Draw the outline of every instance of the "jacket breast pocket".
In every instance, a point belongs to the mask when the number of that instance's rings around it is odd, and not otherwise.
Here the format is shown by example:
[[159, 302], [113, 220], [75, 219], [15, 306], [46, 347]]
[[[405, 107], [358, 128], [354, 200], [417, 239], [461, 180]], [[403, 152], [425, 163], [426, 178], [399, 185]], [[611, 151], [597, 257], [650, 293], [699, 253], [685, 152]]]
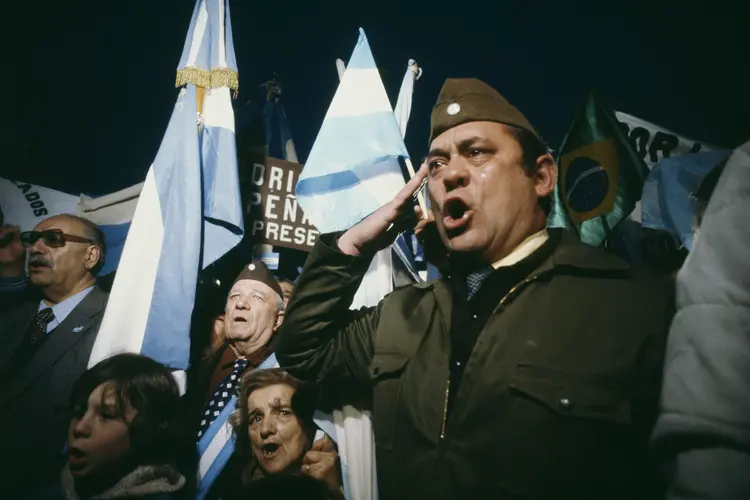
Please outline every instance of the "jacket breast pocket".
[[623, 388], [607, 380], [593, 376], [562, 373], [545, 367], [521, 363], [517, 367], [509, 387], [520, 396], [538, 403], [559, 417], [588, 419], [626, 426], [631, 423], [631, 399]]
[[373, 417], [372, 422], [376, 445], [381, 448], [391, 450], [393, 446], [403, 381], [403, 374], [408, 362], [408, 357], [401, 352], [392, 351], [388, 352], [376, 352], [374, 356], [369, 369], [373, 390]]

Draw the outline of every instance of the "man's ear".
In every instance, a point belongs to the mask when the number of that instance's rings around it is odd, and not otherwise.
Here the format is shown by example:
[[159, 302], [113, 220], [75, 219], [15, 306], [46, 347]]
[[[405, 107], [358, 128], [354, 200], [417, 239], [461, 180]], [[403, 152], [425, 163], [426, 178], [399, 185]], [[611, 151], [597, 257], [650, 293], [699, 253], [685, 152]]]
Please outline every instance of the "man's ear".
[[551, 195], [556, 185], [558, 176], [558, 168], [554, 158], [548, 153], [539, 157], [536, 162], [537, 168], [533, 176], [536, 193], [539, 198], [544, 198]]
[[99, 262], [101, 258], [101, 250], [98, 246], [92, 245], [87, 248], [85, 259], [85, 266], [87, 270], [92, 270]]
[[279, 329], [283, 322], [285, 311], [280, 309], [277, 313], [277, 315], [274, 327], [274, 332], [275, 332]]

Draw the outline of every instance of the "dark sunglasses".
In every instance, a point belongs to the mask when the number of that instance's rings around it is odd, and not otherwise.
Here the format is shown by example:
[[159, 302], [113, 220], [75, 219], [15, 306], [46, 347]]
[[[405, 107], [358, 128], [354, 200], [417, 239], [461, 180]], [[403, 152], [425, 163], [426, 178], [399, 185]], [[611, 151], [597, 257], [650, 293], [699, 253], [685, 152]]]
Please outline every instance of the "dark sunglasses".
[[40, 239], [41, 239], [46, 246], [52, 248], [58, 248], [64, 246], [66, 242], [93, 243], [93, 240], [78, 236], [67, 234], [58, 229], [50, 229], [52, 230], [38, 231], [28, 231], [21, 233], [21, 240], [24, 247], [30, 247]]
[[1, 238], [0, 239], [0, 248], [4, 248], [8, 246], [16, 240], [19, 234], [15, 231], [11, 231], [5, 235]]

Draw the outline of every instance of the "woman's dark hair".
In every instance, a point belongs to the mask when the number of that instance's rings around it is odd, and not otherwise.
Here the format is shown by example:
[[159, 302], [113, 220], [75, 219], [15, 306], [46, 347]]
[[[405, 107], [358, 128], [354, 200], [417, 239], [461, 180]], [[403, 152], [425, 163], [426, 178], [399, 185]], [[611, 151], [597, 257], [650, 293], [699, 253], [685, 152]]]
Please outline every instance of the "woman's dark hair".
[[249, 417], [248, 401], [250, 394], [256, 390], [275, 385], [286, 385], [295, 390], [292, 399], [292, 410], [301, 423], [305, 434], [309, 437], [311, 442], [314, 435], [314, 428], [313, 416], [316, 400], [316, 392], [312, 386], [304, 383], [279, 368], [253, 370], [248, 372], [242, 377], [239, 396], [237, 400], [237, 408], [230, 420], [234, 432], [235, 444], [235, 454], [249, 461], [250, 465], [243, 478], [244, 482], [249, 482], [256, 467], [255, 460], [252, 451], [250, 439], [248, 435]]
[[100, 384], [109, 384], [114, 391], [117, 416], [123, 418], [128, 404], [138, 412], [130, 424], [129, 433], [134, 457], [143, 465], [167, 464], [174, 462], [181, 437], [178, 423], [180, 403], [179, 389], [168, 368], [145, 356], [127, 353], [113, 356], [98, 363], [83, 374], [74, 384], [70, 398], [70, 404], [73, 410], [87, 407], [89, 396]]
[[[536, 135], [530, 131], [520, 127], [507, 125], [508, 129], [513, 136], [520, 144], [522, 150], [524, 166], [527, 175], [533, 176], [538, 169], [537, 159], [541, 156], [547, 154], [551, 154], [550, 148]], [[539, 199], [539, 204], [546, 216], [550, 213], [552, 200], [550, 195]]]

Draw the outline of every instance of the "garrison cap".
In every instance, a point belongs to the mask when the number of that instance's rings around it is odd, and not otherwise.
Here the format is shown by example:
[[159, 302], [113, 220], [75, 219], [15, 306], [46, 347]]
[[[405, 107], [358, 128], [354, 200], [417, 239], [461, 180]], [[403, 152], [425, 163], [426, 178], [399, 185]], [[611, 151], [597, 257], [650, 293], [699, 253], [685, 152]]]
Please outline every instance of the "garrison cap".
[[438, 97], [437, 102], [432, 111], [431, 117], [430, 144], [438, 136], [451, 128], [465, 123], [477, 121], [492, 121], [522, 128], [529, 131], [538, 137], [538, 133], [523, 114], [511, 104], [496, 90], [480, 80], [469, 77], [469, 79], [447, 79]]

